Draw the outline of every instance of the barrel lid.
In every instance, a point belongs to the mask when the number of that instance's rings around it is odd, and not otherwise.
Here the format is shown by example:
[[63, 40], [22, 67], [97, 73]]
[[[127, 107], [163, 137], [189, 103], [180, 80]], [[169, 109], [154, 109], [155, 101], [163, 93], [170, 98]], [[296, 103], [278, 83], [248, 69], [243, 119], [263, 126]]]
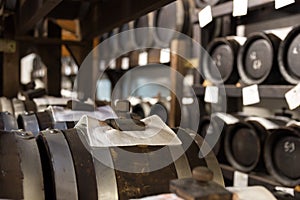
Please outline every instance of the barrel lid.
[[300, 61], [300, 55], [299, 57], [300, 51], [300, 34], [296, 36], [291, 43], [288, 49], [288, 53], [287, 57], [288, 67], [292, 73], [296, 76], [300, 78], [300, 69], [299, 65]]
[[274, 147], [274, 160], [276, 168], [284, 175], [292, 179], [300, 179], [300, 163], [297, 156], [300, 155], [300, 138], [289, 136], [288, 137], [284, 137], [278, 140]]

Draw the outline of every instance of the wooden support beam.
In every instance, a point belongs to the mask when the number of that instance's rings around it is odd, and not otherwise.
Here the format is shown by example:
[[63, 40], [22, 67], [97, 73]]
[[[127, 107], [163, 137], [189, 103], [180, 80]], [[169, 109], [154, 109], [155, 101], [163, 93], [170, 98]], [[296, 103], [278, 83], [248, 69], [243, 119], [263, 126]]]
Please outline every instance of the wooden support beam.
[[59, 38], [42, 38], [26, 36], [19, 36], [15, 38], [17, 39], [16, 40], [21, 42], [24, 43], [38, 44], [53, 45], [65, 45], [65, 44], [69, 45], [78, 46], [83, 46], [87, 44], [84, 42], [72, 40], [63, 40]]
[[175, 0], [142, 0], [144, 1], [138, 0], [116, 0], [112, 1], [99, 1], [90, 7], [92, 8], [88, 15], [85, 19], [81, 21], [81, 28], [82, 38], [89, 40], [104, 33], [108, 32], [114, 28], [120, 26], [125, 23], [138, 18], [139, 17], [159, 8], [165, 5], [174, 1]]
[[[185, 69], [184, 68], [186, 61], [187, 63], [186, 59], [189, 55], [189, 48], [190, 48], [188, 44], [185, 40], [176, 39], [172, 41], [171, 46], [171, 68], [172, 68], [170, 76], [171, 86], [172, 91], [171, 92], [171, 102], [169, 123], [170, 127], [176, 127], [180, 126], [181, 118], [181, 112], [183, 93], [183, 79], [182, 77], [184, 73]], [[181, 73], [182, 76], [180, 76]]]
[[160, 49], [149, 49], [148, 52], [148, 63], [151, 64], [155, 64], [160, 63]]
[[61, 0], [26, 0], [21, 6], [20, 11], [18, 27], [19, 28], [18, 33], [20, 35], [24, 34], [28, 31], [32, 30], [37, 23], [45, 17], [58, 5], [63, 1]]

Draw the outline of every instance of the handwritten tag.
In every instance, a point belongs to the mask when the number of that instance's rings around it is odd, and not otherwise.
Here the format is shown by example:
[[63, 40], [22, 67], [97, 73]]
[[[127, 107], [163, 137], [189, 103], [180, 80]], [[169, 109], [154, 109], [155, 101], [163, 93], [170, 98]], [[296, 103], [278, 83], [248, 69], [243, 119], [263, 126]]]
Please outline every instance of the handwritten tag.
[[121, 68], [125, 70], [129, 68], [129, 58], [128, 57], [124, 57], [123, 59], [122, 57], [121, 64]]
[[293, 3], [295, 3], [295, 0], [275, 0], [275, 9], [278, 9], [284, 7]]
[[218, 87], [214, 86], [207, 86], [205, 90], [205, 92], [204, 101], [210, 103], [218, 103], [218, 98], [219, 94]]
[[148, 63], [148, 53], [146, 52], [142, 52], [139, 54], [138, 63], [140, 66], [145, 65]]
[[285, 94], [285, 98], [290, 110], [292, 110], [296, 108], [300, 105], [300, 84], [297, 85], [290, 90]]
[[248, 0], [233, 0], [233, 14], [232, 14], [234, 17], [239, 16], [243, 16], [247, 14], [248, 8]]
[[255, 84], [255, 85], [248, 86], [243, 88], [242, 90], [243, 104], [244, 106], [251, 105], [255, 104], [260, 102], [260, 98], [258, 89], [258, 85]]
[[248, 175], [244, 173], [237, 171], [234, 172], [234, 177], [233, 186], [236, 187], [247, 187], [248, 185]]
[[170, 62], [170, 49], [168, 48], [164, 48], [166, 49], [161, 49], [160, 54], [160, 63], [166, 63]]

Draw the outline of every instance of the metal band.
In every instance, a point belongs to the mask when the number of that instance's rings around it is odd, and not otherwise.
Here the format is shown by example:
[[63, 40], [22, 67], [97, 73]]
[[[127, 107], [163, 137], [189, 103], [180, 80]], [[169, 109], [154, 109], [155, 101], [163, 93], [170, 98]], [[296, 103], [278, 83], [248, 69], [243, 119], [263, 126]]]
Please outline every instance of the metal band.
[[80, 138], [79, 137], [76, 129], [70, 129], [63, 131], [63, 132], [69, 145], [72, 155], [74, 163], [78, 188], [78, 192], [79, 199], [97, 200], [97, 185], [94, 165], [93, 163], [93, 159], [89, 151], [85, 147], [82, 143]]
[[7, 131], [16, 130], [18, 129], [18, 126], [16, 120], [11, 114], [6, 112], [7, 113], [1, 113], [0, 116], [1, 114], [1, 119], [3, 122], [3, 130]]
[[21, 121], [20, 124], [21, 122], [25, 131], [29, 131], [33, 133], [35, 136], [39, 133], [40, 129], [39, 128], [39, 124], [37, 120], [36, 116], [33, 112], [33, 114], [23, 114], [19, 116]]
[[16, 143], [15, 135], [9, 132], [5, 132], [1, 131], [0, 134], [0, 189], [0, 197], [11, 199], [24, 199], [23, 194], [23, 188], [22, 181], [23, 177], [20, 164], [20, 159], [19, 154]]
[[51, 130], [42, 132], [43, 136], [46, 140], [47, 145], [49, 149], [50, 158], [52, 162], [52, 168], [54, 176], [55, 186], [56, 195], [57, 199], [68, 200], [66, 199], [78, 200], [78, 195], [76, 177], [75, 171], [74, 167], [71, 153], [68, 145], [62, 132], [58, 130]]
[[21, 100], [17, 99], [13, 99], [12, 102], [13, 107], [14, 111], [14, 115], [16, 118], [20, 115], [24, 113], [25, 113], [25, 108], [24, 104]]
[[[178, 179], [187, 178], [188, 178], [192, 177], [191, 168], [190, 166], [187, 158], [183, 148], [181, 147], [183, 146], [169, 146], [169, 147], [171, 154], [172, 157], [174, 161], [174, 163], [176, 170]], [[180, 155], [181, 155], [179, 158], [177, 157]]]
[[50, 113], [51, 112], [45, 111], [41, 112], [37, 112], [36, 115], [40, 129], [41, 130], [45, 130], [49, 128], [54, 128], [53, 126], [53, 122], [52, 117]]
[[23, 181], [23, 185], [24, 199], [27, 200], [36, 200], [45, 199], [44, 191], [43, 176], [42, 168], [41, 163], [39, 152], [37, 145], [37, 144], [34, 138], [29, 139], [21, 137], [20, 133], [15, 133], [16, 135], [16, 139], [19, 152], [21, 161], [21, 166], [24, 178]]
[[0, 99], [1, 109], [2, 112], [9, 112], [10, 114], [14, 114], [13, 110], [12, 103], [10, 100], [5, 97], [1, 97]]

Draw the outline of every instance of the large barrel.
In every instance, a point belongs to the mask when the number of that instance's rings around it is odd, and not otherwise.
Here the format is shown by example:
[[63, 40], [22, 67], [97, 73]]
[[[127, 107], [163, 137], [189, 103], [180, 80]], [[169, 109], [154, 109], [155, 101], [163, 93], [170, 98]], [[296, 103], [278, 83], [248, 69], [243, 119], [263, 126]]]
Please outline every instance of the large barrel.
[[[203, 159], [199, 158], [199, 147], [203, 142], [200, 136], [194, 133], [188, 132], [182, 129], [177, 129], [177, 135], [182, 142], [182, 145], [170, 146], [140, 146], [118, 147], [90, 147], [84, 137], [82, 132], [78, 128], [61, 131], [55, 130], [49, 130], [41, 132], [37, 139], [42, 154], [43, 162], [43, 166], [48, 172], [45, 176], [45, 190], [48, 199], [53, 199], [57, 198], [62, 199], [128, 199], [169, 192], [169, 181], [178, 178], [190, 177], [192, 168], [201, 165], [207, 166], [213, 170], [216, 177], [215, 181], [222, 184], [223, 182], [218, 165], [215, 165], [216, 159], [212, 153], [208, 154], [209, 159]], [[164, 167], [151, 171], [146, 170], [158, 164], [167, 163]], [[184, 151], [182, 149], [188, 149], [179, 158], [174, 160], [173, 157], [176, 153]], [[125, 165], [125, 169], [133, 169], [135, 172], [120, 170]], [[98, 158], [104, 159], [106, 163], [102, 163]], [[137, 157], [127, 155], [143, 155]], [[195, 137], [194, 141], [192, 137]]]
[[[155, 41], [158, 46], [163, 48], [170, 47], [170, 42], [171, 44], [172, 39], [175, 39], [176, 35], [173, 31], [168, 32], [167, 28], [168, 29], [171, 29], [181, 33], [188, 34], [191, 28], [190, 16], [190, 12], [189, 10], [190, 6], [188, 1], [182, 0], [178, 0], [176, 1], [171, 3], [163, 7], [156, 12], [155, 21], [155, 27], [162, 28], [164, 29], [156, 29], [156, 31], [154, 31], [154, 37]], [[169, 16], [174, 16], [172, 17]]]
[[277, 181], [284, 185], [289, 186], [295, 186], [300, 184], [300, 164], [299, 160], [300, 152], [300, 131], [299, 124], [296, 124], [273, 130], [270, 135], [267, 139], [265, 146], [264, 154], [265, 164], [268, 171]]
[[208, 45], [207, 50], [208, 54], [203, 58], [205, 59], [204, 64], [202, 68], [204, 77], [211, 82], [215, 84], [226, 83], [231, 84], [235, 84], [239, 79], [237, 67], [237, 62], [236, 58], [240, 47], [240, 42], [234, 37], [229, 38], [218, 38], [214, 40]]
[[219, 3], [221, 3], [225, 1], [226, 0], [195, 0], [195, 3], [198, 8], [203, 8], [207, 6], [213, 6]]
[[293, 28], [282, 42], [281, 42], [279, 50], [278, 57], [279, 68], [281, 73], [285, 80], [292, 84], [298, 84], [300, 80], [300, 71], [299, 64], [300, 60], [299, 56], [300, 50], [300, 26], [298, 26]]
[[134, 26], [134, 21], [131, 21], [131, 22], [123, 24], [119, 29], [118, 41], [121, 52], [128, 52], [132, 49], [136, 49], [137, 47], [137, 43], [136, 45], [134, 30], [133, 32]]
[[228, 129], [224, 139], [225, 154], [228, 161], [233, 167], [239, 170], [244, 172], [248, 172], [254, 170], [259, 170], [265, 171], [265, 168], [263, 158], [263, 153], [265, 141], [269, 134], [269, 130], [283, 126], [288, 122], [286, 118], [282, 119], [278, 118], [271, 118], [251, 117], [247, 117], [242, 122], [234, 124], [230, 129]]
[[273, 34], [269, 33], [257, 32], [259, 33], [252, 33], [247, 39], [244, 45], [240, 49], [238, 57], [238, 71], [242, 81], [246, 84], [250, 85], [253, 84], [269, 83], [270, 84], [280, 84], [283, 80], [280, 75], [278, 67], [277, 58], [277, 54], [279, 45], [281, 40]]
[[35, 139], [30, 133], [15, 131], [17, 132], [8, 132], [0, 131], [0, 195], [0, 199], [13, 199], [36, 200], [40, 200], [45, 199], [43, 177], [42, 166], [41, 166], [39, 150]]

